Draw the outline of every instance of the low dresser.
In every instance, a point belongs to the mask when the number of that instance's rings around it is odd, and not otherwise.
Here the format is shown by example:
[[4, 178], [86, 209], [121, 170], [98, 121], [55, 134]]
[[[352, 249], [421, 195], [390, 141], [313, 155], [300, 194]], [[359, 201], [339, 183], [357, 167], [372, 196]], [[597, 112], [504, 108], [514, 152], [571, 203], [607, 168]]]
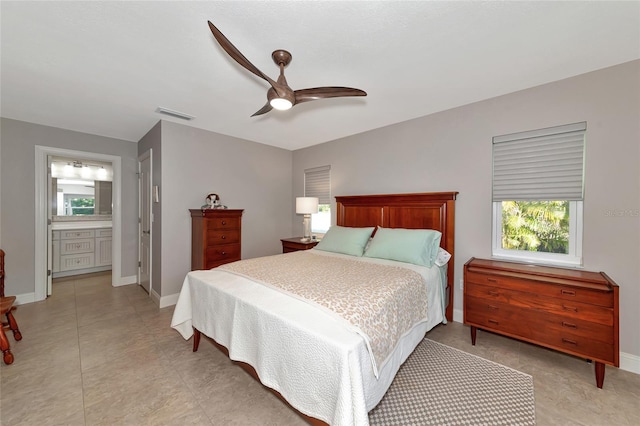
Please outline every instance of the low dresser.
[[619, 367], [619, 287], [604, 272], [591, 272], [575, 269], [543, 266], [521, 263], [471, 258], [464, 266], [464, 323], [471, 326], [471, 341], [475, 345], [477, 328], [532, 343], [593, 361], [595, 365], [596, 386], [602, 389], [606, 364]]

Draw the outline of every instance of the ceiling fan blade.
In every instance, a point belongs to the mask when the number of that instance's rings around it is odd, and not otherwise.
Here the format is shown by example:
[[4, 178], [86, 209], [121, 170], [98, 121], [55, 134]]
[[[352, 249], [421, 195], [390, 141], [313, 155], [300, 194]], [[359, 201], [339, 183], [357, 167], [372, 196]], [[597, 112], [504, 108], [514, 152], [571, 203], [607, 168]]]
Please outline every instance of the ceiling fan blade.
[[229, 55], [233, 59], [239, 64], [249, 71], [270, 83], [270, 84], [277, 92], [279, 89], [279, 85], [273, 80], [263, 73], [248, 60], [222, 33], [218, 28], [209, 21], [208, 22], [209, 28], [220, 45]]
[[253, 114], [252, 113], [251, 117], [264, 114], [272, 110], [273, 108], [268, 101], [262, 108]]
[[365, 91], [358, 89], [346, 87], [320, 87], [316, 88], [312, 88], [296, 90], [294, 92], [296, 104], [309, 101], [327, 98], [355, 96], [368, 96]]

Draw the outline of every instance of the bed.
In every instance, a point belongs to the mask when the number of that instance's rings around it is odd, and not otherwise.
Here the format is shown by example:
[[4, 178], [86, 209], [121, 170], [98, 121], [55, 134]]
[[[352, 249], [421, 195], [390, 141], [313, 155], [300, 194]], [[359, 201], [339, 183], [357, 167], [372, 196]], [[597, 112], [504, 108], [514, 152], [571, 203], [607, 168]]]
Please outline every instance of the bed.
[[[455, 192], [346, 196], [336, 197], [336, 224], [346, 230], [357, 228], [372, 228], [376, 233], [368, 243], [372, 249], [377, 234], [381, 242], [383, 233], [408, 229], [438, 231], [440, 247], [450, 254], [451, 258], [443, 267], [416, 265], [373, 257], [353, 259], [349, 255], [316, 249], [238, 262], [206, 271], [191, 271], [186, 278], [170, 324], [187, 339], [194, 335], [193, 351], [197, 350], [202, 333], [211, 338], [216, 346], [296, 410], [312, 424], [368, 425], [368, 413], [383, 397], [400, 367], [430, 329], [439, 323], [452, 320], [453, 304]], [[399, 337], [382, 339], [387, 345], [382, 345], [371, 329], [348, 326], [322, 305], [294, 295], [286, 288], [275, 288], [266, 277], [276, 273], [270, 264], [285, 261], [291, 265], [299, 261], [313, 268], [325, 261], [341, 271], [342, 263], [364, 265], [374, 275], [379, 275], [379, 271], [393, 269], [400, 274], [419, 275], [426, 286], [428, 310], [422, 321], [412, 321], [409, 329], [399, 329]], [[259, 275], [246, 275], [252, 264]], [[406, 304], [401, 311], [411, 311]]]

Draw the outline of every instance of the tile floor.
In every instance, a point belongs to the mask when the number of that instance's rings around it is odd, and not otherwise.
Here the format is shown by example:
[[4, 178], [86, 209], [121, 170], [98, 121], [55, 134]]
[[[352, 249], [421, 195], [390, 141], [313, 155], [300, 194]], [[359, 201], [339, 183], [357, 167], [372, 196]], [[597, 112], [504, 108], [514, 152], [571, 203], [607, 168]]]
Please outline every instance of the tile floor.
[[[302, 425], [306, 423], [204, 339], [197, 353], [191, 352], [191, 341], [186, 342], [169, 325], [173, 311], [171, 307], [159, 310], [140, 287], [134, 285], [112, 288], [108, 272], [55, 280], [53, 295], [45, 301], [20, 306], [15, 314], [24, 338], [18, 343], [9, 335], [15, 357], [14, 365], [0, 365], [0, 425]], [[535, 385], [536, 413], [538, 425], [640, 425], [640, 376], [607, 366], [604, 389], [595, 388], [592, 366], [581, 360], [491, 334], [479, 332], [477, 346], [470, 346], [468, 328], [458, 323], [436, 327], [427, 337], [533, 375]]]

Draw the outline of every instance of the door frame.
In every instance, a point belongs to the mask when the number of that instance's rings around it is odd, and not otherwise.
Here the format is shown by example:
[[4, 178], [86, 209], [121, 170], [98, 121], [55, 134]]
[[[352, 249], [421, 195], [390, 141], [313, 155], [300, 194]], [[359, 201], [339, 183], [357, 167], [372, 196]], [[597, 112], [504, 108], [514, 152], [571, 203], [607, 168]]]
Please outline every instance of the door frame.
[[73, 156], [99, 161], [111, 162], [113, 167], [112, 198], [112, 287], [120, 285], [121, 269], [121, 184], [122, 180], [121, 171], [121, 157], [112, 155], [35, 145], [35, 249], [34, 258], [35, 264], [34, 301], [44, 300], [47, 296], [47, 266], [49, 237], [47, 230], [47, 212], [49, 208], [48, 194], [49, 190], [48, 186], [47, 159], [49, 155], [66, 157]]
[[142, 216], [143, 210], [142, 205], [143, 201], [142, 193], [141, 164], [145, 159], [149, 158], [149, 203], [148, 207], [149, 221], [151, 232], [149, 236], [149, 295], [151, 298], [153, 294], [153, 217], [154, 219], [153, 210], [154, 197], [153, 190], [153, 161], [152, 148], [149, 149], [138, 156], [138, 179], [139, 185], [138, 192], [139, 196], [138, 231], [138, 259], [137, 280], [137, 284], [141, 285], [140, 275], [141, 263], [141, 250]]

